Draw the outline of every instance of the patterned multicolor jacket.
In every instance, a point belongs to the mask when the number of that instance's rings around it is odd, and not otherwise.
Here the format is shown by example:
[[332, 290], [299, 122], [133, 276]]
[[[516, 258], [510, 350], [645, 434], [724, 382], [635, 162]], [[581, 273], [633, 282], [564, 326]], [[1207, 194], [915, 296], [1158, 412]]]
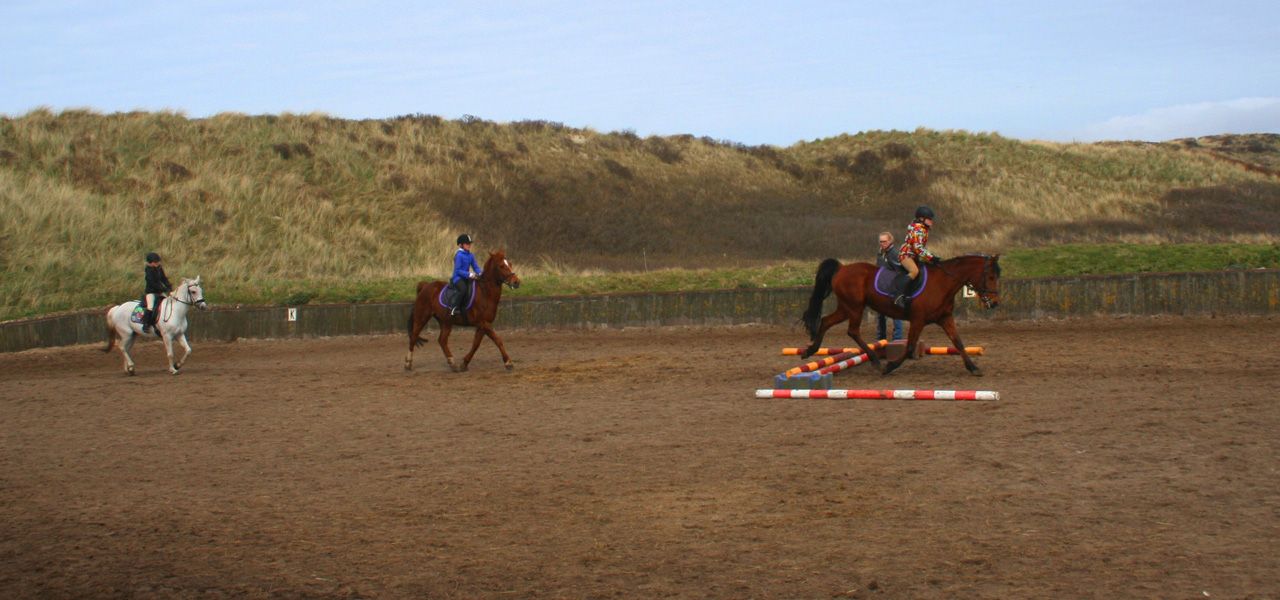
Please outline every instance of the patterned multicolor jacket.
[[899, 260], [910, 258], [918, 263], [925, 263], [933, 261], [935, 257], [926, 246], [928, 240], [929, 228], [923, 223], [919, 221], [913, 221], [909, 226], [903, 243], [899, 251]]

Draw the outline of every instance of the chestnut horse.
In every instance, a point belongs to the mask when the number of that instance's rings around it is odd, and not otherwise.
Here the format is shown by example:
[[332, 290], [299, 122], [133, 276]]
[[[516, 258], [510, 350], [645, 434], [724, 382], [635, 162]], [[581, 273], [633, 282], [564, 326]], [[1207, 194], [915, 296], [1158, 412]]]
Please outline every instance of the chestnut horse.
[[[922, 328], [927, 324], [937, 324], [945, 331], [971, 374], [981, 376], [981, 372], [966, 352], [957, 331], [953, 315], [955, 295], [965, 285], [972, 287], [988, 310], [999, 304], [999, 256], [965, 255], [930, 265], [921, 265], [928, 273], [924, 289], [911, 303], [909, 314], [874, 289], [877, 266], [866, 263], [856, 263], [842, 266], [838, 260], [830, 258], [823, 261], [817, 270], [813, 293], [802, 319], [812, 342], [802, 355], [807, 358], [817, 351], [827, 330], [842, 321], [849, 319], [848, 333], [863, 352], [868, 354], [875, 365], [880, 366], [878, 357], [859, 336], [864, 305], [892, 319], [910, 320], [907, 348], [915, 348]], [[823, 301], [834, 291], [838, 302], [834, 312], [821, 318]], [[908, 354], [884, 366], [882, 374], [888, 375], [902, 364]]]
[[[492, 324], [496, 317], [504, 283], [514, 289], [519, 287], [520, 280], [513, 270], [503, 250], [490, 253], [480, 275], [476, 281], [474, 296], [470, 301], [470, 308], [455, 315], [450, 315], [450, 310], [439, 303], [441, 290], [447, 285], [445, 281], [419, 282], [417, 286], [417, 297], [408, 321], [409, 351], [404, 360], [404, 368], [411, 371], [414, 348], [426, 341], [419, 335], [433, 317], [440, 325], [439, 343], [450, 367], [455, 371], [466, 371], [485, 334], [494, 341], [500, 352], [507, 371], [514, 367], [501, 339], [494, 331]], [[475, 336], [470, 350], [463, 359], [460, 365], [455, 362], [448, 345], [448, 339], [453, 326], [472, 326], [476, 328]]]

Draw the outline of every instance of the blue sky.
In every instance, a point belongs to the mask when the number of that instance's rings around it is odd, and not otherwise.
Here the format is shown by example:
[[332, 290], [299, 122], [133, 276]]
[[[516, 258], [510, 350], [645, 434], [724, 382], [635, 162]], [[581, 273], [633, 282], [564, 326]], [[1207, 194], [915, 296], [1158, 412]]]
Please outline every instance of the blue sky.
[[39, 106], [107, 111], [176, 110], [196, 118], [227, 111], [253, 114], [322, 112], [344, 118], [380, 118], [419, 112], [457, 118], [467, 114], [498, 121], [542, 119], [603, 131], [632, 130], [641, 135], [688, 133], [754, 144], [776, 145], [867, 130], [928, 128], [992, 131], [1015, 138], [1052, 140], [1163, 139], [1219, 133], [1280, 132], [1280, 2], [1079, 1], [1069, 2], [706, 2], [688, 1], [580, 2], [241, 2], [0, 0], [0, 113], [15, 117]]

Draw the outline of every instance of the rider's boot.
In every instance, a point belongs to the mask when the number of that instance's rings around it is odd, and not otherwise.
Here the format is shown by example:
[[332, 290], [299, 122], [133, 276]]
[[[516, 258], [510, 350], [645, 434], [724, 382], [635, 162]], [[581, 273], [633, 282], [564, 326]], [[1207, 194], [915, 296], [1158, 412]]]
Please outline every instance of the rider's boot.
[[142, 334], [148, 334], [154, 322], [154, 310], [144, 310], [142, 329]]
[[895, 277], [894, 284], [894, 289], [896, 293], [894, 300], [894, 304], [905, 310], [909, 308], [910, 300], [907, 296], [906, 291], [912, 279], [908, 273], [900, 273]]

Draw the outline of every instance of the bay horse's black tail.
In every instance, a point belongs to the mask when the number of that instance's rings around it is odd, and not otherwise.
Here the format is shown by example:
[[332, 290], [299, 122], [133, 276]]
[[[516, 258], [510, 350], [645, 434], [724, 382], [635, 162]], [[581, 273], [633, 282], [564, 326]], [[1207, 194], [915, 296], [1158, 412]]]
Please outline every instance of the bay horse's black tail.
[[832, 293], [832, 280], [835, 274], [842, 266], [838, 259], [828, 258], [821, 262], [816, 272], [814, 288], [807, 307], [803, 315], [802, 320], [812, 342], [818, 334], [821, 322], [823, 301]]

